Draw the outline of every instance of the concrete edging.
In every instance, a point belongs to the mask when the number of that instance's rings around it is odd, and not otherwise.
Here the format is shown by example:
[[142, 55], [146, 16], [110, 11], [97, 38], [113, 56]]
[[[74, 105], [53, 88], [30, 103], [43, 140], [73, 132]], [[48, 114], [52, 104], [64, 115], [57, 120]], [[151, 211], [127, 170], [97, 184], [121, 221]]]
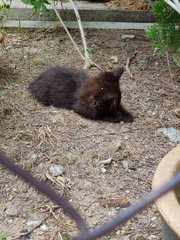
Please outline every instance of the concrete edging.
[[[103, 3], [96, 3], [85, 1], [75, 1], [78, 8], [84, 28], [109, 29], [145, 29], [152, 24], [155, 20], [151, 13], [149, 11], [145, 11], [137, 10], [139, 11], [123, 10], [117, 10], [110, 9]], [[0, 9], [0, 14], [5, 16], [3, 20], [3, 25], [6, 27], [15, 27], [19, 26], [19, 22], [21, 23], [21, 27], [26, 28], [51, 27], [57, 26], [61, 26], [57, 20], [55, 13], [51, 6], [47, 4], [48, 12], [36, 13], [32, 15], [32, 6], [24, 4], [19, 0], [13, 0], [10, 9], [4, 10]], [[60, 13], [61, 17], [68, 27], [73, 28], [77, 28], [76, 17], [72, 8], [71, 4], [68, 2], [63, 4], [63, 8], [61, 4], [57, 4], [56, 8]]]

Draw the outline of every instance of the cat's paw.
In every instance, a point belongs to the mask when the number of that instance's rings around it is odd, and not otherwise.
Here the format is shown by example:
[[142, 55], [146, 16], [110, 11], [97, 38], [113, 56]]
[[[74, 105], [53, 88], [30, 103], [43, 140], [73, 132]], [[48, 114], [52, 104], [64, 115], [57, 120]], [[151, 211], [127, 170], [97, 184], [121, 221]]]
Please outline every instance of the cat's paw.
[[134, 117], [129, 113], [127, 113], [123, 115], [123, 119], [121, 119], [125, 122], [130, 123], [128, 122], [133, 122], [134, 121]]

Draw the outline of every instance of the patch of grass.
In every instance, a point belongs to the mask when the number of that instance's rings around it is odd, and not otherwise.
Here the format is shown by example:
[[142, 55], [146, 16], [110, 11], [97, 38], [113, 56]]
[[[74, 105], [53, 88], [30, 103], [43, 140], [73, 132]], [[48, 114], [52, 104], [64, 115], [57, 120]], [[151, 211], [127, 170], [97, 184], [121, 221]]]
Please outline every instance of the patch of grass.
[[44, 59], [40, 58], [36, 58], [38, 59], [35, 59], [34, 64], [37, 65], [45, 65]]
[[170, 47], [175, 53], [179, 49], [180, 43], [180, 37], [179, 39], [180, 33], [180, 29], [178, 26], [180, 20], [179, 19], [179, 14], [167, 4], [166, 4], [164, 0], [155, 0], [152, 5], [152, 12], [155, 17], [156, 15], [157, 23], [148, 28], [147, 35], [146, 33], [147, 38], [151, 39], [152, 43], [152, 47], [157, 49], [160, 54], [163, 54]]
[[140, 59], [139, 61], [139, 65], [143, 66], [147, 64], [147, 61], [144, 59]]
[[4, 233], [0, 233], [0, 240], [6, 240], [8, 236], [8, 235]]
[[0, 90], [12, 90], [13, 88], [13, 86], [8, 82], [6, 82], [1, 85], [0, 86]]

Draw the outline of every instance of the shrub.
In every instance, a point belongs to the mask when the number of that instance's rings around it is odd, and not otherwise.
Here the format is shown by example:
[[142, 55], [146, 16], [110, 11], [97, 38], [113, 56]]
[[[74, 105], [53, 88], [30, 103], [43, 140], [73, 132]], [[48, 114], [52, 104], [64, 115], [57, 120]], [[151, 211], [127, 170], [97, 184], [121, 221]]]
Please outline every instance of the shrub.
[[146, 36], [150, 39], [152, 40], [152, 47], [157, 48], [160, 53], [164, 53], [167, 49], [169, 46], [175, 53], [180, 47], [180, 16], [178, 13], [162, 0], [155, 0], [153, 4], [152, 5], [152, 12], [155, 17], [156, 17], [157, 21], [157, 23], [156, 23], [149, 28]]

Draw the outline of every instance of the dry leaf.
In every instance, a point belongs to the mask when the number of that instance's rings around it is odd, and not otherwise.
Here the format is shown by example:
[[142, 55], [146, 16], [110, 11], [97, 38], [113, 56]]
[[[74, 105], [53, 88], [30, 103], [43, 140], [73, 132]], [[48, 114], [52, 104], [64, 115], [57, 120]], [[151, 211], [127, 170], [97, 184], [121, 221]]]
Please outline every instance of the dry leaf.
[[154, 119], [149, 117], [146, 119], [147, 124], [150, 125], [154, 124]]
[[174, 109], [175, 116], [179, 118], [180, 118], [180, 108], [175, 108], [177, 109]]
[[163, 107], [167, 108], [171, 108], [173, 106], [172, 102], [171, 102], [167, 100], [163, 102]]
[[105, 207], [122, 207], [120, 208], [127, 207], [129, 205], [129, 201], [126, 197], [122, 196], [118, 197], [110, 198], [99, 198], [99, 202], [100, 206]]
[[1, 32], [0, 35], [0, 44], [4, 42], [4, 36]]

